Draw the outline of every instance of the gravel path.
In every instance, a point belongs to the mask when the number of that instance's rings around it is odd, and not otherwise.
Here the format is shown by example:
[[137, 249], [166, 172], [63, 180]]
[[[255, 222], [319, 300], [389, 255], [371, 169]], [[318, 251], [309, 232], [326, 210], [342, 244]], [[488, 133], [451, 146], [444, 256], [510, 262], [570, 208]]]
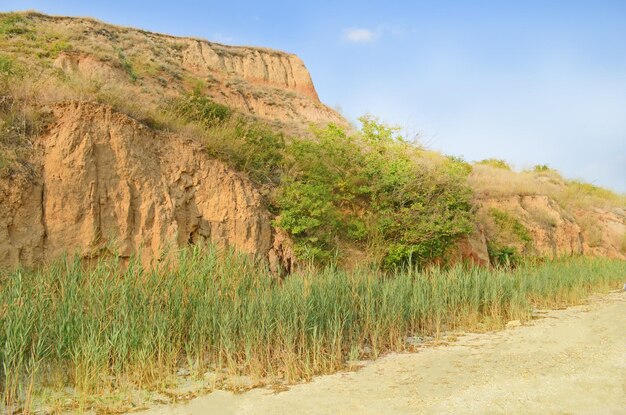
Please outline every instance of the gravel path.
[[626, 293], [613, 293], [607, 296], [593, 298], [587, 305], [543, 313], [541, 318], [528, 325], [508, 328], [500, 332], [464, 335], [451, 345], [426, 348], [416, 353], [393, 354], [369, 363], [359, 371], [320, 377], [309, 383], [293, 386], [287, 392], [275, 393], [268, 389], [258, 389], [237, 395], [220, 390], [180, 405], [157, 407], [141, 414], [148, 415], [269, 414], [538, 414], [626, 414]]

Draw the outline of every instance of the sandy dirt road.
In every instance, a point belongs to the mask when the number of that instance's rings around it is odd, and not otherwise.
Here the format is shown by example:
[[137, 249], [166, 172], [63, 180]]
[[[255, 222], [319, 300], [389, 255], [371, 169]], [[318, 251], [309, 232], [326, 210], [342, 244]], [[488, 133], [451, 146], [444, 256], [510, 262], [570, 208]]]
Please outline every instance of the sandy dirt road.
[[276, 393], [268, 389], [258, 389], [237, 395], [220, 390], [180, 405], [157, 407], [141, 414], [148, 415], [261, 414], [576, 414], [626, 414], [626, 293], [613, 293], [607, 296], [593, 298], [587, 305], [543, 313], [543, 317], [527, 325], [492, 333], [464, 335], [450, 345], [425, 348], [416, 353], [393, 354], [369, 363], [359, 371], [320, 377], [309, 383], [293, 386], [286, 392]]

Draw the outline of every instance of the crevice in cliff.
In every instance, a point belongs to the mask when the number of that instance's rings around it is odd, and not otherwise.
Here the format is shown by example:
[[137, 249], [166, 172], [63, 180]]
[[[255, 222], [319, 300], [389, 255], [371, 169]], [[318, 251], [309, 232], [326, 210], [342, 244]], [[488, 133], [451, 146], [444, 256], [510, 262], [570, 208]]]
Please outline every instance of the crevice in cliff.
[[40, 219], [40, 223], [42, 227], [43, 231], [42, 235], [41, 246], [42, 256], [45, 256], [45, 251], [47, 244], [48, 235], [48, 231], [46, 217], [46, 187], [45, 180], [42, 179], [40, 197], [40, 213], [41, 211]]

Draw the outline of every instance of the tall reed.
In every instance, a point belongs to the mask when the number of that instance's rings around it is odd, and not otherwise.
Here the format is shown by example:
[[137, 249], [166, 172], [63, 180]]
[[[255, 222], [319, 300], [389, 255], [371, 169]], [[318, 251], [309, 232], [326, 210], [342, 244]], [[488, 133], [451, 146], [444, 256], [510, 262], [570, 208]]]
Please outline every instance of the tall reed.
[[137, 258], [124, 266], [110, 259], [88, 267], [76, 259], [67, 258], [39, 271], [18, 270], [0, 275], [0, 338], [1, 382], [4, 410], [28, 406], [37, 387], [55, 381], [58, 386], [73, 386], [80, 396], [111, 393], [124, 382], [150, 389], [160, 389], [181, 365], [189, 368], [196, 377], [209, 370], [248, 375], [261, 379], [294, 381], [344, 368], [347, 360], [376, 356], [387, 351], [408, 349], [407, 336], [435, 335], [445, 330], [498, 328], [511, 319], [529, 320], [533, 307], [550, 307], [577, 303], [594, 291], [604, 291], [617, 286], [626, 278], [626, 262], [601, 259], [576, 258], [507, 270], [455, 267], [450, 269], [406, 270], [391, 275], [365, 269], [347, 272], [331, 267], [319, 271], [309, 270], [280, 281], [259, 264], [243, 256], [197, 247], [182, 251], [176, 265], [168, 264], [147, 271]]

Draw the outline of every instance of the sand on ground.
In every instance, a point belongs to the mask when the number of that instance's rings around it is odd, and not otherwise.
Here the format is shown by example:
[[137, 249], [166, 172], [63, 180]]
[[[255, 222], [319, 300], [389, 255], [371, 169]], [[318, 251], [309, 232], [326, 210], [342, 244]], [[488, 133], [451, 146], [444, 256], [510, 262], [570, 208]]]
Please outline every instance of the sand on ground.
[[141, 413], [145, 415], [267, 414], [526, 414], [626, 414], [626, 293], [613, 293], [606, 296], [592, 298], [586, 305], [542, 313], [542, 317], [529, 324], [492, 333], [463, 335], [449, 345], [425, 348], [416, 353], [392, 354], [366, 364], [361, 370], [319, 377], [309, 383], [296, 385], [284, 392], [276, 393], [270, 389], [255, 389], [242, 394], [217, 391], [182, 404], [156, 407]]

